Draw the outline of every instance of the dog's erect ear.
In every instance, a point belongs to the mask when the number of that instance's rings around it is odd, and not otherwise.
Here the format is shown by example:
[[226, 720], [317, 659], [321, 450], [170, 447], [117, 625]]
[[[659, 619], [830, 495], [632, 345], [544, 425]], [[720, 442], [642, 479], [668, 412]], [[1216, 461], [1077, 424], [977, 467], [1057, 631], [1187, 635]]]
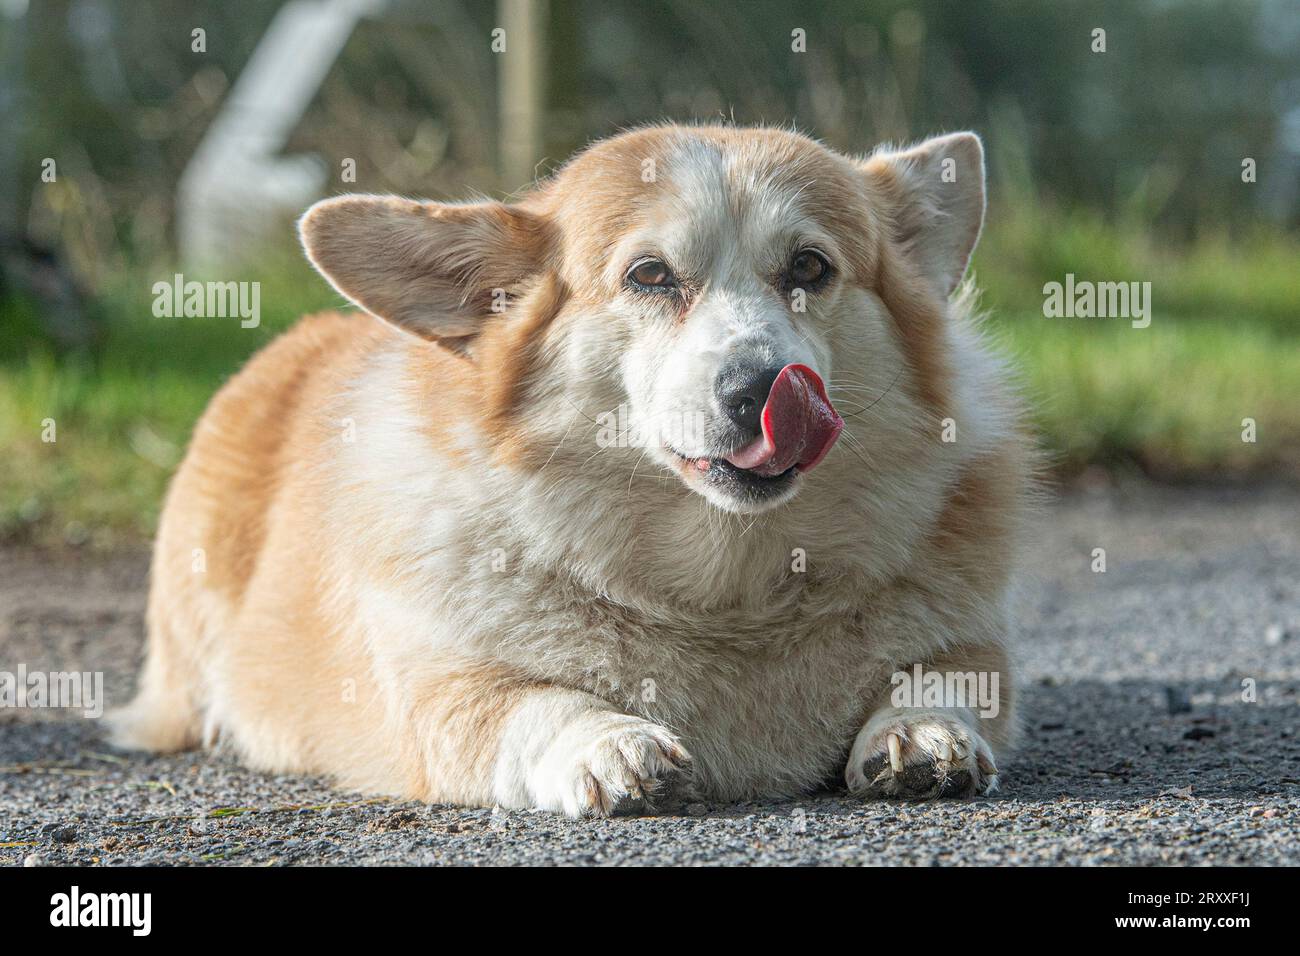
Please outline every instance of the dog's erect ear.
[[906, 253], [943, 295], [949, 295], [961, 280], [982, 229], [985, 205], [985, 174], [983, 149], [979, 138], [971, 132], [934, 137], [904, 151], [879, 151], [865, 161], [865, 170], [875, 190], [888, 201], [897, 239]]
[[345, 297], [366, 310], [410, 332], [463, 353], [484, 322], [501, 311], [526, 280], [541, 270], [549, 248], [547, 223], [537, 215], [501, 203], [443, 204], [384, 196], [350, 195], [321, 201], [310, 208], [299, 223], [300, 236], [310, 261]]

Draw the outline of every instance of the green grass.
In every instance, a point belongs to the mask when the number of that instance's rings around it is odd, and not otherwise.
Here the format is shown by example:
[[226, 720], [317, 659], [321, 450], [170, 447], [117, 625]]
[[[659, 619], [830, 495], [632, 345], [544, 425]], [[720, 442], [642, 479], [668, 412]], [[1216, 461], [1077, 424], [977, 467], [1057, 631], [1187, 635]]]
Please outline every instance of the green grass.
[[[58, 355], [41, 338], [29, 309], [18, 303], [0, 303], [0, 327], [6, 331], [0, 358], [0, 538], [110, 547], [147, 538], [153, 533], [167, 480], [181, 456], [194, 423], [217, 388], [252, 354], [305, 312], [336, 306], [342, 301], [304, 266], [295, 263], [261, 279], [261, 322], [257, 328], [242, 329], [238, 319], [153, 317], [151, 283], [170, 274], [132, 277], [102, 297], [108, 335], [91, 354]], [[43, 442], [44, 420], [55, 421], [55, 442]]]
[[1189, 246], [1162, 242], [1133, 225], [1110, 225], [1095, 213], [1048, 211], [1029, 205], [991, 210], [989, 224], [973, 262], [986, 305], [1003, 314], [1021, 311], [1041, 313], [1044, 282], [1062, 281], [1069, 272], [1081, 281], [1151, 281], [1155, 320], [1193, 318], [1224, 320], [1236, 327], [1267, 327], [1290, 337], [1300, 336], [1300, 238], [1264, 231], [1232, 239], [1217, 233], [1204, 236]]
[[[1014, 360], [1034, 409], [1039, 432], [1058, 469], [1068, 474], [1092, 464], [1130, 463], [1164, 477], [1300, 473], [1300, 248], [1294, 239], [1260, 234], [1231, 242], [1213, 235], [1185, 248], [1166, 247], [1131, 228], [1117, 228], [1088, 213], [1055, 213], [1025, 206], [994, 211], [975, 266], [991, 331]], [[237, 319], [158, 319], [151, 316], [151, 283], [169, 273], [127, 276], [96, 303], [106, 319], [107, 337], [91, 355], [60, 355], [43, 339], [31, 308], [0, 301], [0, 538], [111, 547], [143, 540], [152, 533], [167, 480], [185, 446], [193, 423], [215, 390], [254, 352], [304, 312], [339, 304], [339, 299], [298, 260], [264, 270], [259, 329], [241, 329]], [[1051, 319], [1042, 317], [1042, 283], [1062, 280], [1068, 271], [1079, 279], [1152, 282], [1153, 318], [1149, 329], [1133, 329], [1124, 319]], [[1257, 420], [1258, 442], [1241, 441], [1242, 418]], [[41, 442], [44, 419], [56, 421], [57, 442]]]
[[[1110, 223], [1094, 212], [1056, 210], [1027, 202], [992, 210], [974, 265], [990, 325], [1021, 371], [1043, 440], [1059, 469], [1069, 475], [1091, 464], [1133, 463], [1148, 473], [1168, 478], [1300, 474], [1300, 240], [1268, 230], [1232, 239], [1216, 232], [1179, 246], [1153, 237], [1131, 222]], [[1043, 284], [1064, 281], [1068, 272], [1078, 280], [1151, 282], [1151, 326], [1135, 330], [1125, 319], [1044, 318]], [[1256, 442], [1242, 441], [1244, 418], [1256, 421]]]
[[[1131, 463], [1153, 476], [1172, 478], [1300, 472], [1300, 335], [1289, 335], [1263, 324], [1243, 326], [1228, 319], [1155, 319], [1147, 329], [1133, 329], [1125, 321], [1045, 319], [1040, 313], [991, 320], [994, 337], [1015, 360], [1043, 442], [1058, 470], [1069, 475], [1091, 464], [1111, 465]], [[1256, 422], [1254, 443], [1243, 442], [1243, 422], [1248, 417]]]

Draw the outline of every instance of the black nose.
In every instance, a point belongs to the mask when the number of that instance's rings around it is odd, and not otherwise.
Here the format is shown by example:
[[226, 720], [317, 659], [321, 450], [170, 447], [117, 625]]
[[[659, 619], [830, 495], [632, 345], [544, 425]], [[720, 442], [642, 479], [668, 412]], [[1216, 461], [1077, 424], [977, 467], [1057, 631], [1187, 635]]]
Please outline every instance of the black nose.
[[732, 364], [724, 366], [715, 383], [715, 394], [720, 406], [728, 417], [739, 429], [748, 434], [756, 434], [759, 429], [762, 411], [772, 386], [780, 372], [781, 368], [762, 368], [753, 366]]

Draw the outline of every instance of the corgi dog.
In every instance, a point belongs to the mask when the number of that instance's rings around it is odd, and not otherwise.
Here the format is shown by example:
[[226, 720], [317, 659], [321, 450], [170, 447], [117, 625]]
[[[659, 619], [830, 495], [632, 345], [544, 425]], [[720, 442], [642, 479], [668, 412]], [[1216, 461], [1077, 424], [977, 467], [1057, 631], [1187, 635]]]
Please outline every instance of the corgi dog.
[[[344, 195], [316, 203], [299, 222], [309, 260], [360, 311], [309, 316], [254, 357], [211, 401], [167, 496], [153, 559], [146, 656], [135, 700], [115, 717], [116, 743], [157, 752], [221, 744], [256, 769], [326, 774], [343, 786], [439, 803], [548, 809], [575, 817], [643, 809], [669, 791], [717, 802], [794, 796], [836, 783], [864, 796], [929, 797], [988, 792], [1015, 725], [1006, 638], [1032, 470], [1032, 445], [1005, 368], [978, 337], [964, 274], [983, 224], [986, 184], [980, 139], [964, 132], [852, 159], [787, 129], [665, 125], [629, 131], [591, 146], [513, 202], [436, 203], [373, 195]], [[992, 702], [897, 692], [910, 677], [993, 676]]]

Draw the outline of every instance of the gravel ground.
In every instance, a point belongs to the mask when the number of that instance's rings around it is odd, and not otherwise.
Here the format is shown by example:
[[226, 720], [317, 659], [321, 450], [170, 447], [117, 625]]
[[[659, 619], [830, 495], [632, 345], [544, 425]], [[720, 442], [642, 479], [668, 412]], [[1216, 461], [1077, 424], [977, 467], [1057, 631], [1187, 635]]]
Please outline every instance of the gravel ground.
[[[1019, 646], [1025, 731], [1019, 752], [1003, 762], [1003, 789], [989, 798], [916, 804], [857, 801], [835, 793], [792, 802], [689, 806], [664, 816], [572, 823], [549, 814], [419, 805], [331, 790], [323, 780], [252, 774], [226, 759], [197, 754], [155, 759], [115, 754], [100, 740], [98, 722], [64, 711], [0, 710], [0, 862], [11, 864], [619, 864], [1300, 864], [1300, 488], [1280, 486], [1193, 490], [1137, 486], [1076, 492], [1052, 507], [1039, 535]], [[138, 552], [107, 559], [0, 549], [0, 670], [103, 670], [109, 704], [128, 698], [140, 652], [147, 558]], [[1093, 548], [1106, 549], [1107, 572], [1090, 571]], [[1255, 701], [1242, 700], [1247, 681], [1254, 681]]]

